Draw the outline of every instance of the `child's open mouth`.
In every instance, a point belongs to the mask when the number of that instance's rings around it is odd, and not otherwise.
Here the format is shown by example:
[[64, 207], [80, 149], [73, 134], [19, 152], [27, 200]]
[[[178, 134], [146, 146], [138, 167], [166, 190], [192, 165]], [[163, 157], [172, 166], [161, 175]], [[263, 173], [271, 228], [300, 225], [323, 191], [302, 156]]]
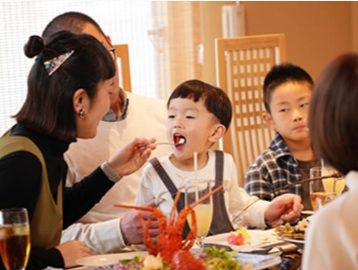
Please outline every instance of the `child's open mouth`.
[[173, 135], [173, 138], [175, 147], [179, 147], [184, 145], [186, 142], [186, 138], [182, 135], [177, 133]]

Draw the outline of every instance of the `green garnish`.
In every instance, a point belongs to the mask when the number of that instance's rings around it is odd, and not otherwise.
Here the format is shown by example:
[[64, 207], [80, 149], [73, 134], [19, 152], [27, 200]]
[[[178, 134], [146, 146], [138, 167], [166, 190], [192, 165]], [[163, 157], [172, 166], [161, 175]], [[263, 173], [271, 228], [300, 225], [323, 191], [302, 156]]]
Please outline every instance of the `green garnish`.
[[292, 227], [290, 224], [291, 223], [287, 223], [284, 225], [286, 230], [289, 231], [293, 228]]
[[204, 253], [208, 258], [208, 260], [205, 260], [205, 264], [207, 269], [224, 270], [240, 270], [243, 268], [237, 264], [239, 262], [231, 257], [237, 253], [234, 250], [233, 252], [229, 252], [223, 248], [219, 249], [215, 248], [205, 248]]
[[138, 262], [140, 261], [140, 257], [138, 256], [136, 256], [130, 259], [127, 259], [119, 260], [119, 264], [120, 263], [124, 265], [132, 262]]

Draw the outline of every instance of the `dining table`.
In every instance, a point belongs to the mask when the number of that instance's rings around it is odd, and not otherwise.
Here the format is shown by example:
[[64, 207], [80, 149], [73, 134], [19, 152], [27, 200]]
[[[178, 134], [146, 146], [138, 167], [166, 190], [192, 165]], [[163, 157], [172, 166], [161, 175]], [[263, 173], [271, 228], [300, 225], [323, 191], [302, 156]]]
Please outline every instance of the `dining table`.
[[[294, 243], [281, 240], [271, 244], [269, 243], [256, 250], [248, 251], [238, 250], [238, 258], [244, 258], [249, 255], [254, 255], [258, 258], [261, 256], [275, 256], [279, 259], [272, 265], [264, 266], [259, 268], [255, 267], [255, 270], [261, 269], [276, 270], [293, 270], [300, 269], [303, 250], [303, 245], [298, 245]], [[119, 253], [105, 254], [92, 255], [88, 257], [88, 260], [82, 260], [84, 265], [78, 265], [78, 266], [65, 269], [78, 270], [117, 269], [112, 266], [121, 259], [127, 258], [126, 255], [131, 255], [135, 252], [139, 252], [127, 247]], [[213, 243], [210, 245], [210, 237], [207, 238], [203, 247], [211, 247], [225, 248], [229, 251], [236, 251], [232, 247]], [[95, 260], [93, 264], [87, 263], [91, 258]], [[107, 266], [105, 261], [109, 258], [111, 261]], [[257, 230], [257, 234], [266, 232], [261, 230]], [[60, 270], [53, 268], [47, 268], [47, 270]], [[138, 254], [144, 254], [142, 249]], [[217, 239], [221, 238], [218, 236], [213, 236]], [[266, 230], [268, 234], [272, 229], [270, 230]], [[98, 263], [102, 258], [103, 262]], [[255, 231], [254, 229], [249, 232]], [[194, 247], [196, 250], [198, 247]], [[111, 260], [115, 258], [115, 261]]]

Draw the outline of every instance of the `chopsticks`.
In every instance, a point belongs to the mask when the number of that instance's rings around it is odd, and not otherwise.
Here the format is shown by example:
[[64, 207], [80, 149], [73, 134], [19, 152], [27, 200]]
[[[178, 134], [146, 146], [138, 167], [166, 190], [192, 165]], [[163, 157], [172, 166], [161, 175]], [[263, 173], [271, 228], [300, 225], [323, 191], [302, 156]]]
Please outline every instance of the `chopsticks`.
[[[199, 200], [189, 205], [190, 208], [194, 208], [199, 204], [207, 199], [211, 196], [223, 189], [223, 185], [221, 185], [217, 187], [209, 193], [200, 198]], [[115, 207], [123, 208], [140, 210], [145, 211], [153, 211], [153, 207], [139, 206], [133, 205], [117, 204], [112, 205]], [[181, 195], [180, 194], [178, 191], [177, 196]]]
[[[281, 190], [286, 189], [290, 187], [313, 181], [316, 181], [328, 178], [338, 178], [343, 176], [339, 173], [333, 173], [333, 174], [322, 176], [314, 178], [305, 179], [294, 183], [288, 184], [282, 187], [275, 189], [271, 192], [268, 192], [264, 194], [267, 195], [274, 195], [275, 197], [276, 192]], [[238, 218], [248, 209], [254, 204], [260, 200], [260, 198], [256, 198], [256, 199], [244, 208], [238, 215], [233, 218], [233, 222], [235, 223]]]
[[316, 181], [328, 178], [338, 178], [343, 176], [339, 173], [333, 173], [333, 174], [322, 176], [314, 178], [305, 179], [294, 183], [288, 184], [284, 186], [273, 190], [274, 191], [269, 194], [271, 195], [275, 195], [275, 192], [294, 186], [301, 184], [307, 183], [312, 181]]

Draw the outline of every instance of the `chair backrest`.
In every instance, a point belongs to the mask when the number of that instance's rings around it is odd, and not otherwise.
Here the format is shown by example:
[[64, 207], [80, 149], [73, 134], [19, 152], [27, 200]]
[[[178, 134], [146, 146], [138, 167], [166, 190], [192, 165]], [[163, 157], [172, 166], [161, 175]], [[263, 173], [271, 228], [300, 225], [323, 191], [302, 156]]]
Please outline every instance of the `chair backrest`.
[[229, 153], [233, 156], [237, 166], [240, 186], [244, 186], [244, 175], [249, 166], [263, 150], [268, 147], [273, 138], [274, 134], [266, 125], [262, 120], [262, 114], [264, 111], [262, 89], [264, 78], [273, 65], [286, 61], [286, 55], [285, 38], [284, 34], [274, 34], [270, 35], [248, 36], [234, 38], [222, 38], [216, 39], [216, 74], [218, 86], [227, 93], [232, 103], [233, 109], [233, 118], [229, 129], [223, 139], [223, 150]]
[[120, 44], [118, 45], [114, 45], [115, 50], [117, 58], [118, 58], [118, 65], [119, 71], [118, 69], [119, 74], [120, 84], [122, 88], [126, 91], [132, 92], [131, 85], [130, 62], [129, 64], [129, 52], [128, 45], [126, 44]]

